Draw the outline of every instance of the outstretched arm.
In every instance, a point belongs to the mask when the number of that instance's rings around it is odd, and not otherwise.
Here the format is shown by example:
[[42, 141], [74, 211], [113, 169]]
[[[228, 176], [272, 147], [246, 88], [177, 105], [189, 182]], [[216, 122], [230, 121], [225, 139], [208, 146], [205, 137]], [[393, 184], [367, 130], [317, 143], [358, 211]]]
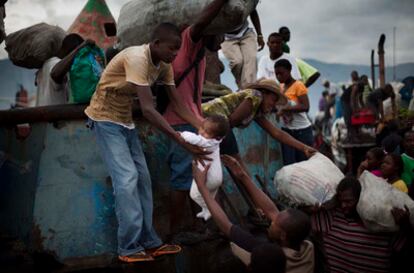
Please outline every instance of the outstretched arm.
[[229, 237], [231, 229], [233, 225], [230, 221], [227, 216], [223, 210], [217, 202], [211, 195], [208, 189], [205, 184], [206, 180], [207, 173], [210, 166], [211, 165], [207, 165], [203, 171], [198, 168], [196, 163], [193, 160], [192, 166], [194, 179], [197, 185], [198, 189], [202, 196], [214, 220], [221, 231], [228, 237]]
[[316, 151], [315, 149], [297, 140], [285, 132], [280, 129], [276, 127], [264, 117], [257, 117], [255, 120], [259, 125], [262, 128], [275, 139], [300, 151], [302, 151], [308, 158], [312, 156]]
[[198, 42], [202, 38], [203, 34], [204, 31], [211, 22], [218, 14], [221, 9], [228, 0], [215, 0], [207, 6], [204, 9], [197, 17], [198, 18], [196, 22], [191, 26], [190, 33], [193, 42]]
[[187, 150], [193, 154], [200, 162], [203, 160], [209, 160], [206, 155], [209, 152], [204, 152], [202, 148], [192, 145], [184, 141], [184, 140], [167, 122], [158, 112], [155, 108], [153, 102], [152, 94], [149, 86], [141, 86], [133, 84], [128, 82], [128, 88], [133, 88], [137, 94], [143, 115], [145, 119], [175, 141], [181, 145]]
[[173, 108], [174, 112], [175, 112], [183, 119], [189, 123], [193, 126], [198, 129], [201, 125], [202, 121], [195, 116], [188, 108], [188, 107], [183, 104], [183, 101], [180, 96], [175, 87], [171, 86], [166, 86], [168, 97], [169, 95], [170, 102]]
[[258, 51], [260, 51], [264, 48], [265, 44], [262, 33], [261, 29], [261, 25], [259, 16], [256, 9], [250, 14], [250, 18], [253, 24], [257, 34], [257, 41], [259, 46]]
[[255, 204], [258, 208], [262, 209], [267, 218], [271, 220], [275, 219], [279, 211], [276, 206], [264, 192], [257, 187], [247, 173], [243, 169], [240, 165], [238, 161], [232, 157], [227, 155], [222, 155], [221, 158], [223, 163], [246, 189]]
[[235, 127], [239, 125], [252, 113], [253, 109], [253, 104], [251, 99], [244, 99], [230, 115], [229, 118], [229, 122], [231, 127]]

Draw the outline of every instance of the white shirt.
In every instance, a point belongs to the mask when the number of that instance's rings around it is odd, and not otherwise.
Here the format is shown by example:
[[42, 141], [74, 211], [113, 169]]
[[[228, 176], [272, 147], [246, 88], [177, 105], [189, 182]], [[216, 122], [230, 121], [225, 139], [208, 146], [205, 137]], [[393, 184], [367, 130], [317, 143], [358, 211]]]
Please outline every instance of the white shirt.
[[[204, 161], [205, 164], [211, 164], [209, 169], [207, 173], [206, 182], [206, 186], [210, 193], [214, 199], [218, 189], [222, 183], [222, 171], [220, 155], [220, 146], [221, 140], [212, 139], [208, 139], [200, 135], [195, 134], [191, 132], [186, 131], [180, 133], [182, 137], [186, 142], [199, 147], [205, 148], [205, 150], [212, 153], [206, 156], [212, 160], [208, 162]], [[211, 217], [211, 213], [210, 213], [206, 204], [200, 192], [194, 179], [193, 180], [190, 191], [190, 197], [200, 206], [202, 210], [197, 215], [198, 218], [202, 218], [206, 221]], [[200, 170], [204, 170], [204, 167], [199, 162], [197, 166]]]
[[[180, 133], [183, 138], [186, 142], [206, 149], [207, 151], [212, 153], [206, 156], [212, 160], [210, 161], [205, 161], [206, 164], [211, 164], [210, 168], [207, 174], [207, 185], [211, 181], [222, 180], [222, 172], [220, 154], [220, 146], [221, 140], [212, 139], [208, 139], [200, 135], [195, 134], [191, 132], [186, 131]], [[198, 166], [201, 170], [202, 165], [198, 162]]]
[[[307, 128], [312, 125], [312, 124], [309, 119], [306, 112], [302, 112], [298, 113], [291, 113], [289, 122], [285, 122], [282, 117], [280, 124], [282, 128], [287, 128], [291, 130], [296, 130], [303, 129]], [[288, 105], [292, 106], [296, 106], [296, 102], [292, 100], [288, 100]]]
[[286, 59], [291, 63], [292, 67], [291, 74], [293, 78], [297, 80], [301, 80], [301, 76], [296, 62], [296, 59], [290, 55], [286, 53], [283, 53], [280, 57], [274, 60], [271, 59], [269, 55], [265, 55], [260, 58], [258, 65], [257, 79], [264, 78], [268, 79], [272, 79], [279, 83], [276, 77], [275, 73], [274, 64], [278, 61], [282, 59]]
[[52, 57], [45, 62], [40, 70], [36, 73], [37, 91], [36, 106], [45, 106], [52, 105], [67, 104], [68, 91], [69, 87], [68, 81], [66, 76], [62, 84], [56, 83], [52, 78], [50, 74], [55, 65], [62, 59], [56, 57]]

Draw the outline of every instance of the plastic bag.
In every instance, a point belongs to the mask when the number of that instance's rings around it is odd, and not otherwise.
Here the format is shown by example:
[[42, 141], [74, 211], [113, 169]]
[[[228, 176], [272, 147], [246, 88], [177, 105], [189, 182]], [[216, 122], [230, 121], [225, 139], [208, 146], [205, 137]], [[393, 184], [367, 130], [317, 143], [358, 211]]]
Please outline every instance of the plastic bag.
[[[166, 22], [171, 22], [179, 26], [188, 25], [193, 23], [204, 8], [214, 0], [184, 0], [180, 1], [160, 0], [134, 0], [125, 4], [121, 9], [117, 24], [118, 32], [117, 30], [121, 48], [123, 48], [134, 45], [138, 45], [149, 42], [152, 31], [159, 23]], [[208, 34], [213, 34], [230, 32], [240, 27], [249, 15], [256, 7], [258, 0], [229, 0], [225, 5], [217, 16], [208, 27], [205, 32]]]
[[57, 55], [58, 51], [60, 50], [61, 44], [66, 35], [65, 31], [59, 27], [49, 25], [45, 23], [40, 23], [10, 34], [5, 39], [7, 53], [8, 51], [9, 58], [15, 65], [27, 68], [41, 68], [44, 62], [50, 58]]
[[414, 223], [414, 201], [405, 193], [395, 188], [383, 179], [374, 175], [367, 171], [364, 171], [359, 180], [361, 184], [361, 193], [359, 201], [357, 205], [357, 210], [366, 227], [370, 230], [376, 232], [392, 232], [396, 231], [400, 228], [395, 222], [391, 212], [392, 208], [395, 207], [404, 209], [404, 204], [410, 209], [410, 220], [413, 225]]
[[289, 204], [292, 205], [314, 205], [318, 203], [321, 204], [329, 200], [335, 195], [337, 186], [344, 177], [343, 173], [340, 170], [329, 158], [319, 153], [317, 153], [308, 160], [286, 166], [277, 172], [274, 180], [275, 186], [281, 198]]
[[85, 103], [89, 102], [93, 94], [100, 79], [102, 72], [104, 68], [104, 59], [105, 59], [103, 51], [99, 47], [95, 46], [86, 46], [79, 50], [75, 57], [72, 65], [70, 71], [71, 94], [70, 101], [72, 103]]

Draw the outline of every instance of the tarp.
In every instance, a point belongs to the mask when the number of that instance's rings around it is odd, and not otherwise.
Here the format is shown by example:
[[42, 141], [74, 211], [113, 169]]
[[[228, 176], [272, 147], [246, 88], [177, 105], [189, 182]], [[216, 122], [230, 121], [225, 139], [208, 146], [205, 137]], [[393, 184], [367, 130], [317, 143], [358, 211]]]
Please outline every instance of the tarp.
[[[179, 26], [194, 23], [203, 9], [214, 0], [134, 0], [125, 4], [121, 9], [118, 21], [118, 33], [120, 48], [124, 48], [133, 45], [138, 45], [149, 42], [152, 31], [160, 22], [172, 22]], [[240, 27], [249, 15], [256, 7], [258, 0], [229, 0], [206, 30], [206, 34], [212, 34], [230, 32]]]
[[[116, 24], [115, 20], [110, 11], [105, 1], [106, 0], [88, 0], [88, 1], [81, 12], [69, 28], [67, 33], [76, 33], [80, 35], [85, 39], [89, 39], [94, 40], [97, 46], [104, 49], [108, 48], [114, 45], [117, 39], [115, 35], [116, 35]], [[113, 31], [113, 35], [108, 36], [105, 30]]]

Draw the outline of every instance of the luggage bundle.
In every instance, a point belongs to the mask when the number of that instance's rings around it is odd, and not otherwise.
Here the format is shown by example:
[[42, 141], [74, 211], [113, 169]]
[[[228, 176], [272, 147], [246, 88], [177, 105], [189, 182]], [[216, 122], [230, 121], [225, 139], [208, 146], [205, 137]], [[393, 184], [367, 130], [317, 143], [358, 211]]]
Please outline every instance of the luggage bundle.
[[367, 171], [363, 171], [365, 172], [360, 176], [359, 180], [361, 184], [361, 195], [357, 206], [357, 210], [366, 227], [371, 230], [377, 232], [392, 232], [396, 231], [400, 228], [395, 222], [391, 212], [392, 208], [396, 207], [399, 208], [404, 209], [404, 205], [408, 207], [410, 211], [410, 222], [414, 225], [414, 201], [405, 193], [395, 188], [383, 179], [374, 175]]
[[[118, 31], [117, 31], [121, 48], [125, 48], [134, 45], [138, 45], [149, 42], [152, 31], [159, 23], [166, 22], [171, 22], [179, 26], [188, 25], [194, 23], [201, 11], [214, 0], [185, 0], [179, 1], [157, 0], [147, 1], [149, 0], [134, 0], [125, 4], [121, 9], [117, 24]], [[230, 32], [240, 27], [249, 15], [256, 7], [258, 0], [229, 0], [218, 15], [208, 27], [205, 34], [212, 34]]]
[[329, 200], [335, 195], [337, 186], [344, 177], [343, 173], [340, 170], [329, 158], [319, 153], [317, 153], [308, 160], [286, 166], [277, 172], [274, 181], [280, 199], [290, 205], [297, 206], [303, 205], [308, 206], [312, 206], [316, 204], [322, 204]]
[[56, 56], [61, 47], [61, 44], [66, 35], [66, 32], [58, 26], [52, 26], [45, 23], [40, 23], [7, 35], [5, 41], [7, 53], [8, 51], [9, 58], [15, 65], [31, 69], [36, 68], [38, 69], [42, 67], [45, 61], [54, 56]]

